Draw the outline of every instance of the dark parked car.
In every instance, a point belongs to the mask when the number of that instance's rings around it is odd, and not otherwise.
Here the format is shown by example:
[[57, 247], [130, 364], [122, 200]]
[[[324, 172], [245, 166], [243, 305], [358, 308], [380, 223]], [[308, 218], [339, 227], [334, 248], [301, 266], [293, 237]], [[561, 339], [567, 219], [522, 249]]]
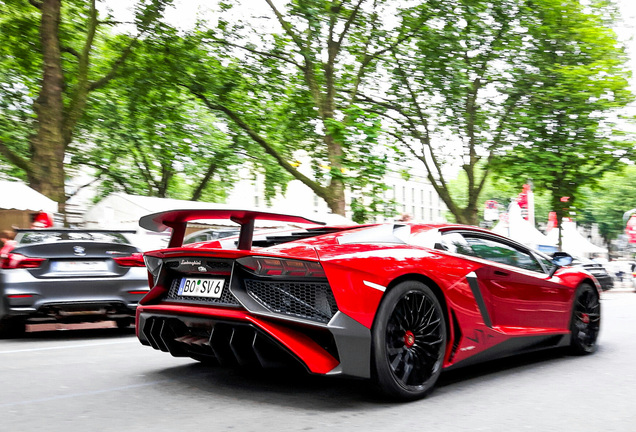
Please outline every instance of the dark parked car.
[[148, 292], [147, 272], [139, 249], [129, 243], [125, 232], [117, 231], [57, 229], [39, 229], [35, 230], [18, 230], [14, 245], [3, 249], [0, 259], [0, 334], [13, 335], [24, 332], [26, 323], [58, 322], [67, 323], [114, 320], [119, 327], [126, 327], [134, 322], [134, 316], [138, 301]]
[[572, 265], [579, 267], [584, 269], [593, 275], [597, 280], [604, 291], [611, 289], [614, 285], [613, 278], [603, 265], [593, 260], [581, 257], [575, 257]]

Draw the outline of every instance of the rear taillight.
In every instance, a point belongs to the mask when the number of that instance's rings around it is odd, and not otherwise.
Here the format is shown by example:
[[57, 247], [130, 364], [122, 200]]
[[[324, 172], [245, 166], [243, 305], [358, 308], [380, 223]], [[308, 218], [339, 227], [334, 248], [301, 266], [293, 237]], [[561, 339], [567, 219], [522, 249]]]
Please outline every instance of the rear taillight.
[[306, 277], [325, 278], [326, 276], [321, 264], [317, 262], [263, 257], [245, 257], [237, 260], [238, 263], [256, 275], [265, 276], [287, 276]]
[[21, 269], [19, 268], [32, 269], [39, 268], [46, 259], [42, 258], [37, 258], [27, 257], [23, 255], [15, 253], [10, 253], [0, 259], [0, 267], [3, 269]]
[[163, 261], [159, 258], [151, 256], [145, 255], [143, 258], [145, 262], [146, 267], [149, 273], [149, 281], [153, 287], [156, 283], [159, 275], [160, 274]]
[[123, 267], [144, 267], [145, 265], [142, 253], [133, 253], [132, 255], [123, 257], [114, 257], [113, 260], [119, 265]]

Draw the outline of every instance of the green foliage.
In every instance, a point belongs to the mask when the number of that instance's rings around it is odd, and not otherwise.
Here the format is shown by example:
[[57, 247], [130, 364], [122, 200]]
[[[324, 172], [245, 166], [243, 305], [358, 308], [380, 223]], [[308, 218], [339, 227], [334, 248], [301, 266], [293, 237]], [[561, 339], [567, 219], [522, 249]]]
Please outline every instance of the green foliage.
[[[344, 192], [349, 191], [355, 220], [364, 221], [387, 211], [383, 180], [387, 163], [403, 153], [420, 160], [428, 169], [428, 179], [459, 222], [476, 223], [485, 199], [503, 199], [528, 178], [548, 193], [555, 207], [563, 194], [576, 200], [582, 185], [593, 185], [611, 166], [633, 157], [634, 143], [621, 136], [609, 114], [634, 99], [627, 88], [626, 56], [609, 29], [612, 17], [611, 2], [567, 0], [431, 0], [419, 2], [393, 2], [389, 0], [291, 0], [278, 9], [273, 1], [267, 14], [251, 17], [246, 0], [218, 0], [215, 15], [192, 31], [171, 29], [162, 19], [168, 0], [141, 0], [134, 5], [135, 35], [116, 34], [107, 26], [110, 16], [91, 21], [91, 1], [63, 0], [59, 34], [55, 35], [61, 50], [63, 116], [63, 140], [42, 131], [41, 120], [49, 118], [36, 102], [41, 94], [43, 68], [39, 10], [24, 0], [0, 0], [0, 158], [9, 175], [31, 179], [35, 150], [46, 144], [70, 173], [88, 164], [103, 181], [103, 191], [119, 190], [163, 196], [221, 200], [234, 179], [237, 165], [248, 166], [265, 178], [265, 198], [271, 199], [295, 177], [328, 203], [334, 212], [345, 213]], [[450, 187], [446, 178], [450, 166], [461, 166], [462, 177]], [[495, 168], [503, 182], [492, 182], [487, 178]], [[294, 161], [308, 156], [309, 168]]]
[[[0, 5], [3, 12], [0, 16], [0, 127], [0, 153], [3, 163], [11, 165], [11, 175], [27, 179], [32, 186], [60, 203], [62, 210], [66, 199], [64, 184], [65, 174], [73, 174], [78, 167], [64, 164], [70, 161], [85, 161], [85, 155], [73, 155], [82, 140], [86, 142], [97, 125], [91, 120], [101, 119], [101, 114], [90, 111], [96, 107], [90, 104], [98, 98], [89, 99], [90, 93], [105, 86], [114, 77], [141, 35], [149, 36], [162, 28], [161, 17], [165, 7], [172, 0], [143, 0], [135, 5], [136, 37], [114, 36], [110, 31], [111, 17], [99, 17], [95, 1], [63, 0], [43, 3], [14, 0], [3, 0]], [[73, 142], [79, 129], [81, 140]], [[47, 68], [43, 66], [47, 57]]]
[[[383, 65], [391, 74], [388, 95], [379, 94], [366, 97], [371, 109], [382, 114], [391, 128], [390, 133], [409, 153], [425, 165], [431, 182], [456, 219], [466, 223], [477, 223], [478, 210], [487, 178], [493, 168], [497, 168], [502, 178], [531, 178], [537, 187], [545, 189], [553, 182], [545, 174], [552, 169], [573, 174], [559, 184], [584, 182], [600, 174], [610, 159], [614, 161], [628, 155], [630, 144], [611, 142], [610, 110], [622, 107], [632, 99], [626, 84], [625, 56], [608, 26], [611, 21], [606, 2], [593, 2], [585, 7], [577, 0], [562, 1], [552, 0], [525, 1], [515, 0], [452, 0], [422, 2], [401, 11], [402, 25], [410, 29], [413, 35], [406, 43], [393, 46]], [[447, 186], [448, 165], [452, 163], [459, 165], [466, 176], [464, 200]], [[560, 153], [577, 154], [579, 158], [563, 163]], [[506, 149], [518, 157], [496, 160]], [[588, 160], [589, 173], [579, 168], [585, 165]]]
[[[238, 10], [246, 2], [234, 1], [219, 2], [218, 21], [201, 25], [198, 29], [170, 42], [169, 54], [175, 67], [181, 70], [180, 84], [187, 88], [224, 122], [228, 132], [258, 169], [266, 173], [267, 191], [274, 192], [285, 185], [291, 177], [298, 179], [326, 201], [333, 211], [344, 214], [344, 188], [351, 191], [353, 199], [373, 193], [374, 199], [357, 201], [366, 210], [355, 213], [371, 217], [382, 202], [382, 179], [390, 149], [380, 145], [381, 123], [377, 116], [356, 103], [358, 89], [375, 70], [375, 55], [382, 38], [395, 37], [402, 29], [393, 30], [380, 19], [382, 10], [390, 10], [389, 1], [334, 2], [322, 0], [293, 0], [280, 10], [271, 4], [272, 14], [243, 20]], [[300, 152], [310, 158], [311, 173], [296, 168], [293, 163]]]
[[[389, 133], [398, 141], [407, 154], [420, 160], [427, 170], [429, 180], [457, 221], [472, 224], [478, 223], [478, 205], [485, 181], [490, 171], [490, 162], [496, 150], [504, 144], [506, 135], [510, 132], [509, 114], [515, 107], [517, 96], [504, 97], [506, 93], [519, 92], [519, 84], [511, 79], [510, 71], [513, 64], [524, 58], [523, 32], [519, 25], [519, 18], [523, 13], [522, 2], [515, 0], [481, 0], [475, 1], [451, 0], [419, 2], [400, 11], [402, 25], [411, 36], [402, 43], [393, 45], [383, 60], [382, 66], [390, 73], [390, 86], [385, 96], [378, 87], [378, 94], [367, 97], [370, 107], [384, 116], [390, 129]], [[466, 176], [464, 201], [448, 187], [448, 176], [452, 166], [460, 166]]]
[[628, 165], [623, 170], [606, 173], [599, 181], [596, 188], [583, 187], [580, 194], [583, 209], [577, 222], [585, 224], [597, 224], [600, 233], [608, 243], [619, 235], [624, 233], [625, 228], [624, 213], [636, 208], [636, 166]]
[[72, 162], [76, 165], [93, 167], [96, 173], [102, 180], [100, 192], [104, 195], [116, 190], [122, 190], [128, 193], [183, 199], [198, 199], [221, 202], [225, 199], [227, 190], [236, 179], [236, 167], [241, 162], [233, 149], [233, 144], [217, 126], [217, 118], [195, 101], [184, 88], [175, 85], [178, 79], [173, 68], [165, 62], [154, 41], [139, 42], [134, 53], [122, 68], [120, 76], [112, 81], [109, 87], [92, 95], [92, 111], [87, 113], [84, 123], [88, 126], [75, 148]]
[[[42, 65], [41, 57], [37, 54], [40, 50], [37, 24], [39, 17], [37, 10], [24, 1], [14, 0], [2, 0], [0, 4], [1, 13], [0, 18], [0, 139], [10, 151], [22, 156], [30, 155], [28, 137], [35, 126], [35, 118], [32, 106], [37, 93], [38, 81]], [[20, 168], [5, 159], [7, 167], [6, 173], [12, 177], [26, 179], [26, 173]]]
[[[536, 0], [531, 3], [533, 7], [523, 23], [534, 43], [529, 48], [529, 67], [515, 69], [514, 75], [528, 86], [526, 94], [519, 102], [511, 121], [517, 127], [513, 138], [517, 144], [495, 165], [501, 176], [531, 178], [537, 187], [550, 192], [553, 206], [559, 217], [563, 216], [566, 206], [576, 205], [581, 186], [595, 186], [605, 172], [617, 169], [625, 159], [634, 157], [634, 142], [617, 135], [612, 119], [616, 112], [634, 99], [628, 88], [625, 53], [617, 42], [613, 31], [606, 26], [603, 13], [607, 11], [605, 3], [593, 3], [585, 7], [575, 0], [562, 1]], [[571, 197], [568, 203], [559, 202], [562, 196]]]

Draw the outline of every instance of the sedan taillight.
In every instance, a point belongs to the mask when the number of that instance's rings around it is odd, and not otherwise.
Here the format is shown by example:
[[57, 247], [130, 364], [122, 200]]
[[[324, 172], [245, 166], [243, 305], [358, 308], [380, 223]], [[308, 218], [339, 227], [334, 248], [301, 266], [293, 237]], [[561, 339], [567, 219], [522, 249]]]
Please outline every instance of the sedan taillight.
[[32, 269], [39, 268], [46, 259], [42, 258], [37, 258], [27, 257], [23, 255], [15, 253], [10, 253], [0, 259], [0, 267], [3, 269], [21, 269], [19, 268]]
[[145, 265], [142, 253], [134, 253], [129, 256], [123, 257], [114, 257], [113, 260], [119, 265], [123, 267], [144, 267]]

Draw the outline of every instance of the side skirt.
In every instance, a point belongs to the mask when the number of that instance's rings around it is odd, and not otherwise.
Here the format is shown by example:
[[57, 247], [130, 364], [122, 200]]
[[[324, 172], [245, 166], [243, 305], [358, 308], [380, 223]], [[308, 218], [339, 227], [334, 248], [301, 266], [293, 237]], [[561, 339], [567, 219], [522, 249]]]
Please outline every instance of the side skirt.
[[451, 370], [492, 360], [499, 359], [515, 355], [548, 349], [568, 346], [572, 336], [569, 334], [555, 335], [521, 336], [512, 338], [505, 341], [473, 356], [446, 367], [445, 370]]

